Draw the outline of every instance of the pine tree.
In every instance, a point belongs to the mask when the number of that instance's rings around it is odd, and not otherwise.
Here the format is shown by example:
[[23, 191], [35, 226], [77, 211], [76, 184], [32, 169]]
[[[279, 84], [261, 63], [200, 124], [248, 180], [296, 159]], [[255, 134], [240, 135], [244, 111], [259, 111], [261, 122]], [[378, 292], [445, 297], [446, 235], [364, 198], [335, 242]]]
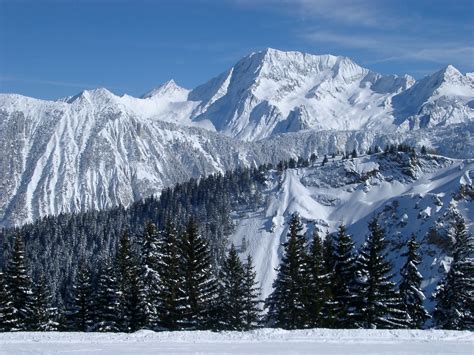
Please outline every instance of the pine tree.
[[255, 272], [251, 256], [249, 254], [246, 261], [244, 265], [243, 291], [244, 295], [243, 316], [244, 322], [244, 330], [249, 330], [256, 327], [260, 321], [260, 308], [262, 301], [259, 300], [260, 296], [260, 289], [256, 280], [256, 272]]
[[85, 261], [81, 261], [80, 265], [71, 289], [65, 315], [66, 321], [66, 329], [70, 331], [79, 331], [86, 332], [92, 327], [94, 320], [94, 306], [91, 279], [91, 273]]
[[185, 309], [184, 300], [184, 296], [182, 288], [183, 281], [180, 271], [180, 256], [177, 237], [178, 233], [174, 224], [169, 219], [162, 234], [163, 239], [159, 249], [158, 268], [158, 279], [160, 280], [161, 286], [157, 292], [157, 300], [159, 319], [159, 324], [164, 328], [172, 330], [177, 330], [181, 328], [180, 320], [181, 314]]
[[5, 274], [5, 276], [11, 297], [12, 312], [8, 315], [13, 318], [5, 320], [11, 325], [11, 330], [27, 330], [30, 328], [30, 324], [32, 313], [32, 282], [27, 270], [26, 262], [25, 247], [23, 237], [18, 234], [15, 239], [12, 253], [9, 258]]
[[424, 307], [423, 304], [425, 297], [421, 289], [421, 283], [423, 279], [422, 275], [418, 271], [417, 266], [422, 262], [418, 251], [419, 245], [416, 241], [416, 237], [414, 233], [408, 243], [408, 251], [401, 255], [407, 257], [406, 261], [400, 272], [402, 277], [399, 288], [401, 297], [406, 315], [408, 327], [414, 329], [418, 329], [422, 327], [426, 320], [430, 318], [429, 314]]
[[463, 330], [474, 330], [474, 241], [472, 235], [467, 230], [466, 225], [462, 217], [459, 216], [454, 223], [452, 234], [454, 241], [453, 256], [449, 272], [438, 286], [435, 297], [437, 303], [434, 312], [434, 316], [437, 326], [444, 329]]
[[284, 245], [284, 254], [279, 268], [277, 277], [273, 284], [274, 292], [267, 298], [265, 306], [268, 310], [268, 316], [270, 321], [277, 327], [291, 329], [304, 328], [306, 315], [304, 309], [304, 276], [305, 264], [304, 237], [301, 233], [303, 227], [299, 215], [294, 213], [291, 218], [289, 225], [288, 240]]
[[150, 222], [146, 224], [145, 231], [142, 238], [141, 259], [140, 263], [139, 278], [140, 285], [139, 298], [141, 305], [141, 312], [143, 316], [143, 326], [149, 329], [155, 329], [158, 325], [158, 309], [159, 303], [160, 281], [159, 271], [160, 261], [160, 237], [155, 225]]
[[15, 329], [16, 319], [15, 314], [15, 310], [13, 307], [12, 297], [4, 274], [0, 270], [0, 332], [11, 331], [9, 330]]
[[313, 234], [312, 241], [307, 257], [305, 275], [305, 283], [304, 287], [305, 297], [305, 312], [307, 316], [307, 325], [310, 327], [317, 327], [322, 326], [322, 315], [325, 298], [325, 275], [323, 257], [323, 250], [322, 241], [315, 229]]
[[109, 258], [103, 262], [98, 282], [94, 310], [95, 319], [93, 329], [100, 332], [118, 332], [120, 329], [120, 296], [119, 285], [116, 268]]
[[121, 237], [116, 257], [116, 262], [118, 274], [118, 280], [120, 296], [120, 330], [124, 332], [135, 331], [141, 328], [144, 324], [144, 317], [140, 302], [140, 290], [139, 269], [138, 262], [133, 253], [130, 239], [126, 231]]
[[34, 288], [33, 293], [33, 300], [32, 325], [32, 330], [39, 331], [53, 331], [58, 329], [58, 324], [56, 319], [57, 315], [56, 309], [52, 307], [51, 300], [52, 298], [47, 284], [43, 274], [41, 276]]
[[182, 287], [184, 295], [184, 303], [186, 307], [182, 312], [182, 317], [181, 321], [184, 328], [193, 329], [207, 329], [217, 326], [214, 323], [217, 304], [218, 293], [217, 282], [211, 264], [211, 257], [208, 245], [199, 233], [197, 224], [193, 218], [188, 223], [186, 231], [182, 237], [180, 245], [180, 252], [182, 261], [181, 270], [183, 281]]
[[386, 251], [387, 243], [385, 239], [385, 233], [375, 218], [369, 224], [369, 234], [359, 254], [358, 265], [360, 272], [360, 279], [358, 285], [358, 297], [357, 312], [360, 316], [360, 326], [367, 328], [401, 328], [405, 327], [404, 314], [400, 297], [395, 287], [395, 283], [390, 280], [392, 277], [392, 267], [390, 263], [387, 259]]
[[244, 290], [243, 286], [244, 282], [244, 266], [240, 260], [234, 245], [233, 243], [221, 268], [219, 276], [219, 306], [218, 313], [219, 323], [219, 328], [227, 330], [242, 330], [244, 327]]
[[333, 290], [333, 294], [335, 305], [334, 309], [335, 319], [335, 327], [340, 328], [352, 328], [356, 326], [356, 319], [357, 315], [355, 311], [357, 287], [357, 270], [356, 257], [354, 251], [354, 243], [350, 235], [347, 234], [345, 226], [341, 223], [337, 235], [337, 242], [335, 250], [334, 283]]

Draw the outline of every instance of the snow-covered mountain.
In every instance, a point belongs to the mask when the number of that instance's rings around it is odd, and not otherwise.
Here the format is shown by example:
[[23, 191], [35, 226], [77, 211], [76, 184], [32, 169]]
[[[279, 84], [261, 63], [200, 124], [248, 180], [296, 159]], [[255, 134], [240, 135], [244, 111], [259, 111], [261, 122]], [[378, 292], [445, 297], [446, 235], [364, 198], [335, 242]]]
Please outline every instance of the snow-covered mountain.
[[395, 130], [407, 120], [409, 129], [470, 121], [474, 120], [474, 75], [470, 73], [463, 75], [452, 66], [416, 82], [411, 76], [381, 75], [361, 67], [348, 58], [328, 55], [317, 56], [298, 52], [282, 52], [271, 48], [242, 58], [233, 68], [190, 92], [188, 99], [199, 103], [193, 114], [193, 121], [210, 121], [218, 132], [244, 140], [257, 140], [276, 134], [310, 129], [315, 130], [350, 130], [373, 129], [380, 131]]
[[158, 193], [165, 187], [187, 179], [246, 165], [280, 161], [292, 157], [356, 149], [362, 152], [375, 144], [382, 147], [391, 142], [433, 147], [443, 154], [454, 157], [470, 157], [474, 155], [473, 131], [474, 105], [474, 74], [463, 75], [450, 66], [417, 82], [411, 77], [384, 76], [360, 67], [348, 58], [325, 55], [321, 56], [269, 49], [248, 55], [226, 72], [193, 90], [182, 89], [172, 80], [138, 98], [127, 95], [118, 96], [105, 89], [87, 90], [75, 96], [55, 101], [39, 100], [14, 94], [0, 94], [0, 225], [21, 224], [45, 215], [130, 204], [134, 200]]

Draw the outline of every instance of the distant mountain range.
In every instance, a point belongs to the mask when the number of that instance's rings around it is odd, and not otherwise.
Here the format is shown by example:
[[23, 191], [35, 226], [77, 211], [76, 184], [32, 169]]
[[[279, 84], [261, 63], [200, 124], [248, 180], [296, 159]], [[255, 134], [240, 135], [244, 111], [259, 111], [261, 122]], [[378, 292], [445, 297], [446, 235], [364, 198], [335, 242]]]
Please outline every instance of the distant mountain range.
[[278, 161], [282, 159], [356, 149], [363, 151], [374, 145], [402, 142], [414, 145], [431, 147], [446, 155], [457, 158], [472, 158], [474, 154], [473, 132], [474, 122], [474, 73], [462, 74], [451, 65], [418, 81], [409, 76], [381, 75], [359, 66], [348, 58], [325, 55], [320, 56], [267, 49], [245, 57], [223, 74], [192, 90], [181, 88], [172, 80], [138, 98], [127, 95], [118, 96], [105, 89], [85, 91], [75, 96], [55, 101], [45, 101], [14, 94], [0, 94], [0, 225], [22, 224], [44, 215], [104, 208], [121, 204], [127, 206], [133, 201], [160, 192], [163, 188], [188, 179], [247, 165]]

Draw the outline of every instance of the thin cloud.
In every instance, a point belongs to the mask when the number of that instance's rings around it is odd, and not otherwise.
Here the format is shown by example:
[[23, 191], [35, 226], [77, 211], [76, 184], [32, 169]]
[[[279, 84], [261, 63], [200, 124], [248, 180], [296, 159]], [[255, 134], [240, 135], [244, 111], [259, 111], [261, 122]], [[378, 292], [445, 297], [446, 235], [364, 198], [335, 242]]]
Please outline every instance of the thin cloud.
[[411, 60], [424, 61], [444, 64], [451, 63], [455, 61], [457, 65], [470, 66], [474, 57], [474, 47], [460, 43], [452, 42], [447, 44], [440, 41], [426, 38], [407, 36], [397, 36], [382, 34], [374, 34], [370, 35], [362, 34], [347, 34], [325, 31], [315, 31], [301, 34], [301, 37], [313, 43], [327, 43], [341, 47], [361, 49], [380, 55], [382, 57], [365, 63], [370, 64], [394, 61]]
[[[38, 79], [30, 79], [22, 78], [6, 75], [4, 76], [0, 76], [0, 82], [18, 82], [25, 83], [40, 84], [44, 84], [53, 86], [77, 88], [81, 89], [86, 88], [91, 88], [104, 87], [104, 84], [90, 84], [73, 82], [61, 81], [48, 80]], [[123, 90], [123, 87], [111, 86], [107, 86], [107, 88], [117, 90]]]

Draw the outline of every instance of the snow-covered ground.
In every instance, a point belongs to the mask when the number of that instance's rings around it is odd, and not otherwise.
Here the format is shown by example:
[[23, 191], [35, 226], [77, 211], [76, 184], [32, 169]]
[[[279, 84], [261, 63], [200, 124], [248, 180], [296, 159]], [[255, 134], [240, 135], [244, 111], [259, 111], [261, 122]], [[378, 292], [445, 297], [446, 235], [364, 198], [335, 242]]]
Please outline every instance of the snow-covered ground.
[[140, 354], [473, 354], [474, 344], [474, 333], [466, 331], [416, 330], [341, 330], [319, 329], [288, 331], [277, 329], [261, 329], [249, 332], [229, 332], [215, 333], [208, 331], [178, 332], [164, 332], [140, 331], [133, 334], [113, 333], [84, 333], [36, 332], [0, 333], [0, 354]]

